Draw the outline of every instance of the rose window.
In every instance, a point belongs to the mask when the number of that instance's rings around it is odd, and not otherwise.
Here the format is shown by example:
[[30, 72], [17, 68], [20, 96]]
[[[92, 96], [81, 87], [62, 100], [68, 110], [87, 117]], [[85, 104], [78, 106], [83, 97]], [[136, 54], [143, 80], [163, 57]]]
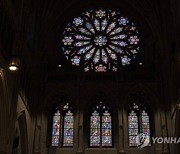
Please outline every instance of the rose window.
[[115, 73], [118, 69], [118, 66], [122, 66], [129, 65], [136, 56], [139, 50], [139, 34], [137, 29], [134, 23], [130, 21], [127, 17], [122, 16], [118, 11], [106, 10], [100, 9], [98, 10], [93, 10], [87, 11], [83, 13], [78, 17], [74, 18], [72, 22], [68, 23], [68, 24], [65, 28], [63, 35], [62, 44], [62, 48], [63, 52], [66, 57], [73, 65], [78, 66], [82, 63], [84, 67], [84, 71], [86, 72], [90, 71], [101, 72], [114, 71]]

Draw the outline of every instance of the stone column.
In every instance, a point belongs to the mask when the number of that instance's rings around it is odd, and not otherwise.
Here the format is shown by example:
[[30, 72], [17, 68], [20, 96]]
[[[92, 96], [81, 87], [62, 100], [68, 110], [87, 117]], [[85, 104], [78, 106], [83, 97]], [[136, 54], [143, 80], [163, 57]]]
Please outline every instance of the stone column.
[[48, 150], [47, 145], [47, 129], [48, 119], [46, 115], [44, 114], [42, 114], [42, 121], [41, 126], [40, 141], [41, 141], [40, 144], [40, 149], [41, 153], [46, 154]]
[[[175, 137], [180, 138], [180, 127], [179, 123], [180, 119], [180, 107], [179, 107], [176, 114], [175, 128]], [[175, 151], [176, 149], [175, 154], [179, 154], [180, 152], [180, 147], [178, 143], [177, 145], [176, 143], [175, 148], [176, 146]]]
[[78, 113], [78, 145], [77, 154], [83, 154], [83, 111], [80, 110]]
[[[167, 129], [167, 125], [166, 121], [167, 123], [166, 114], [164, 111], [161, 111], [160, 115], [161, 113], [161, 123], [162, 137], [168, 137]], [[168, 144], [163, 144], [162, 147], [162, 154], [169, 154], [169, 148]]]
[[9, 104], [6, 102], [5, 102], [3, 94], [4, 94], [3, 88], [3, 84], [1, 78], [3, 74], [2, 73], [0, 68], [0, 126], [1, 124], [0, 129], [0, 154], [6, 153], [7, 147], [6, 149], [7, 135], [7, 124], [8, 118], [7, 120], [8, 116], [7, 109], [8, 106], [6, 106], [6, 103]]
[[41, 116], [39, 115], [37, 115], [36, 124], [35, 129], [34, 144], [34, 154], [40, 154], [40, 140], [41, 126]]
[[125, 154], [126, 152], [124, 150], [124, 134], [123, 119], [123, 108], [122, 108], [118, 110], [118, 123], [119, 129], [118, 127], [119, 135], [118, 133], [119, 137], [119, 154]]

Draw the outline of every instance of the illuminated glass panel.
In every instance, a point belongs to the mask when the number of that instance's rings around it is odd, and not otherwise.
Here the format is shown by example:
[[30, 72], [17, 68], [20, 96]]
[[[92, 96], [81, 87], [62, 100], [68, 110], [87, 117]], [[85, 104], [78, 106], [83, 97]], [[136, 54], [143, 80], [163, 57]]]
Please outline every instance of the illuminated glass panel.
[[94, 111], [91, 116], [90, 121], [91, 121], [90, 126], [91, 124], [90, 129], [90, 146], [100, 146], [100, 117], [98, 112], [96, 111]]
[[103, 72], [112, 71], [116, 72], [118, 64], [124, 66], [129, 65], [136, 56], [139, 51], [139, 32], [136, 27], [134, 23], [120, 13], [120, 12], [108, 9], [97, 9], [93, 10], [89, 10], [82, 13], [79, 17], [75, 17], [72, 22], [68, 23], [63, 33], [62, 44], [62, 51], [69, 62], [70, 61], [72, 65], [79, 66], [82, 58], [83, 58], [84, 68], [85, 72], [91, 71], [98, 72]]
[[60, 125], [61, 124], [60, 113], [58, 109], [57, 111], [54, 115], [53, 118], [53, 122], [52, 137], [52, 144], [50, 145], [55, 146], [59, 146], [60, 136], [60, 128], [61, 130]]
[[72, 107], [69, 106], [69, 103], [67, 103], [62, 106], [62, 104], [55, 113], [53, 117], [52, 137], [52, 144], [50, 145], [55, 146], [72, 147], [73, 145], [73, 138], [74, 120], [74, 115], [73, 117]]
[[149, 147], [151, 145], [150, 140], [150, 130], [149, 117], [146, 111], [144, 110], [143, 109], [141, 116], [141, 133], [142, 133], [146, 134], [147, 140], [145, 140], [149, 143]]
[[145, 136], [144, 141], [149, 146], [151, 145], [150, 138], [150, 125], [148, 113], [146, 112], [147, 108], [143, 106], [139, 103], [133, 103], [133, 105], [130, 109], [130, 112], [128, 118], [129, 134], [129, 146], [137, 146], [137, 142], [139, 145], [139, 141], [137, 139], [136, 141], [136, 136], [140, 134], [144, 136]]
[[102, 146], [107, 146], [105, 147], [112, 146], [112, 132], [111, 127], [112, 129], [111, 122], [111, 118], [110, 113], [107, 112], [109, 111], [105, 111], [105, 113], [103, 113], [102, 120]]
[[111, 114], [109, 110], [109, 107], [104, 104], [101, 102], [100, 102], [93, 108], [93, 112], [91, 113], [90, 122], [90, 146], [93, 147], [112, 147], [112, 123]]
[[136, 146], [136, 137], [138, 134], [138, 118], [135, 112], [132, 110], [130, 114], [129, 112], [128, 120], [129, 128], [129, 146]]
[[63, 142], [63, 146], [73, 146], [73, 129], [74, 121], [73, 114], [70, 110], [65, 114], [64, 119], [64, 135]]

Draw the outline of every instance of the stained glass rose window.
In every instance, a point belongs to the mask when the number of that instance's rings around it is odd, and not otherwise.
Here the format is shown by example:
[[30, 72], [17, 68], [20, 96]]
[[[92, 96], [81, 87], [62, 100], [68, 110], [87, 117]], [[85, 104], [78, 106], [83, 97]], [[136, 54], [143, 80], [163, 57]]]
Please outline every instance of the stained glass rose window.
[[102, 72], [112, 71], [117, 72], [118, 66], [122, 66], [129, 65], [136, 56], [139, 50], [139, 33], [134, 23], [130, 21], [127, 17], [123, 16], [118, 11], [98, 9], [96, 10], [90, 10], [82, 13], [79, 17], [75, 17], [72, 22], [68, 23], [64, 31], [62, 41], [62, 50], [67, 59], [72, 63], [72, 65], [78, 66], [82, 63], [84, 67], [84, 71], [87, 72], [89, 71]]

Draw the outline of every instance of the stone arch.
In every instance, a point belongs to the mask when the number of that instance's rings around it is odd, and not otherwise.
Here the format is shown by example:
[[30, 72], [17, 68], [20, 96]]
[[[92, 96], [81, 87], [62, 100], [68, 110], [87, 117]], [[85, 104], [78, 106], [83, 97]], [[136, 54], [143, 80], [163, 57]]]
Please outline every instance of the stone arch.
[[61, 100], [65, 99], [69, 101], [70, 103], [71, 104], [75, 106], [73, 106], [75, 109], [76, 110], [77, 103], [78, 102], [74, 101], [76, 97], [76, 93], [74, 96], [72, 90], [64, 86], [60, 87], [59, 86], [55, 88], [49, 93], [48, 94], [45, 98], [44, 101], [44, 105], [43, 110], [46, 114], [50, 114], [49, 112], [52, 108], [53, 110], [54, 105], [58, 103], [58, 102], [61, 103]]
[[105, 101], [109, 104], [112, 109], [112, 110], [117, 109], [118, 103], [118, 98], [115, 96], [117, 95], [116, 90], [111, 87], [112, 86], [104, 85], [99, 85], [97, 88], [97, 86], [89, 88], [85, 93], [84, 91], [84, 101], [86, 101], [86, 104], [84, 110], [85, 108], [85, 111], [89, 109], [90, 108], [92, 103], [99, 98], [104, 98]]
[[[145, 85], [140, 83], [133, 86], [131, 90], [127, 93], [123, 101], [124, 105], [123, 121], [124, 125], [124, 142], [126, 143], [125, 146], [128, 147], [129, 147], [127, 143], [128, 143], [128, 112], [129, 108], [132, 104], [133, 98], [137, 96], [135, 95], [139, 95], [143, 97], [142, 100], [145, 100], [145, 104], [144, 105], [148, 108], [149, 112], [148, 113], [150, 117], [150, 126], [151, 136], [155, 136], [155, 135], [157, 132], [157, 126], [156, 128], [157, 123], [157, 119], [155, 118], [157, 115], [156, 111], [157, 107], [157, 105], [159, 102], [157, 95], [149, 88], [148, 89], [148, 85]], [[151, 145], [150, 150], [152, 150], [156, 147]], [[155, 103], [152, 103], [153, 102]]]
[[135, 94], [139, 92], [145, 93], [144, 94], [145, 96], [143, 97], [146, 97], [149, 101], [147, 102], [151, 103], [149, 102], [153, 102], [155, 103], [148, 104], [151, 109], [154, 110], [157, 108], [157, 104], [159, 104], [159, 99], [157, 99], [161, 96], [159, 96], [152, 91], [152, 90], [148, 88], [148, 84], [147, 86], [142, 84], [136, 84], [138, 85], [133, 85], [135, 86], [131, 88], [133, 89], [128, 90], [130, 91], [125, 95], [123, 102], [125, 103], [125, 108], [129, 108], [127, 107], [130, 106], [130, 102], [131, 104], [130, 100], [133, 96]]
[[[113, 93], [106, 87], [102, 88], [100, 85], [100, 87], [92, 91], [91, 90], [91, 95], [89, 95], [83, 100], [86, 102], [83, 102], [88, 104], [84, 104], [85, 107], [83, 111], [83, 117], [84, 115], [83, 124], [84, 131], [83, 129], [84, 141], [84, 148], [87, 149], [85, 148], [89, 147], [89, 132], [90, 116], [90, 112], [93, 106], [97, 104], [99, 100], [104, 101], [104, 102], [110, 109], [112, 120], [112, 134], [113, 140], [112, 138], [113, 147], [117, 148], [115, 147], [118, 145], [114, 144], [118, 139], [116, 135], [115, 136], [115, 132], [119, 131], [117, 129], [118, 120], [116, 115], [118, 115], [117, 100], [113, 98], [115, 98]], [[86, 93], [89, 94], [90, 92]], [[100, 149], [99, 149], [100, 151], [102, 150]]]
[[[77, 108], [77, 103], [75, 99], [75, 97], [73, 97], [71, 89], [69, 89], [63, 86], [59, 87], [57, 86], [45, 99], [45, 103], [43, 112], [46, 114], [47, 118], [46, 125], [47, 123], [46, 137], [47, 143], [47, 147], [51, 147], [51, 143], [52, 129], [53, 120], [54, 109], [59, 106], [59, 107], [65, 105], [66, 101], [68, 101], [70, 106], [71, 107], [72, 107], [74, 118], [74, 125], [76, 125], [77, 121], [76, 115], [77, 117], [77, 111], [76, 113], [78, 106]], [[74, 126], [74, 133], [76, 136], [76, 129]]]

